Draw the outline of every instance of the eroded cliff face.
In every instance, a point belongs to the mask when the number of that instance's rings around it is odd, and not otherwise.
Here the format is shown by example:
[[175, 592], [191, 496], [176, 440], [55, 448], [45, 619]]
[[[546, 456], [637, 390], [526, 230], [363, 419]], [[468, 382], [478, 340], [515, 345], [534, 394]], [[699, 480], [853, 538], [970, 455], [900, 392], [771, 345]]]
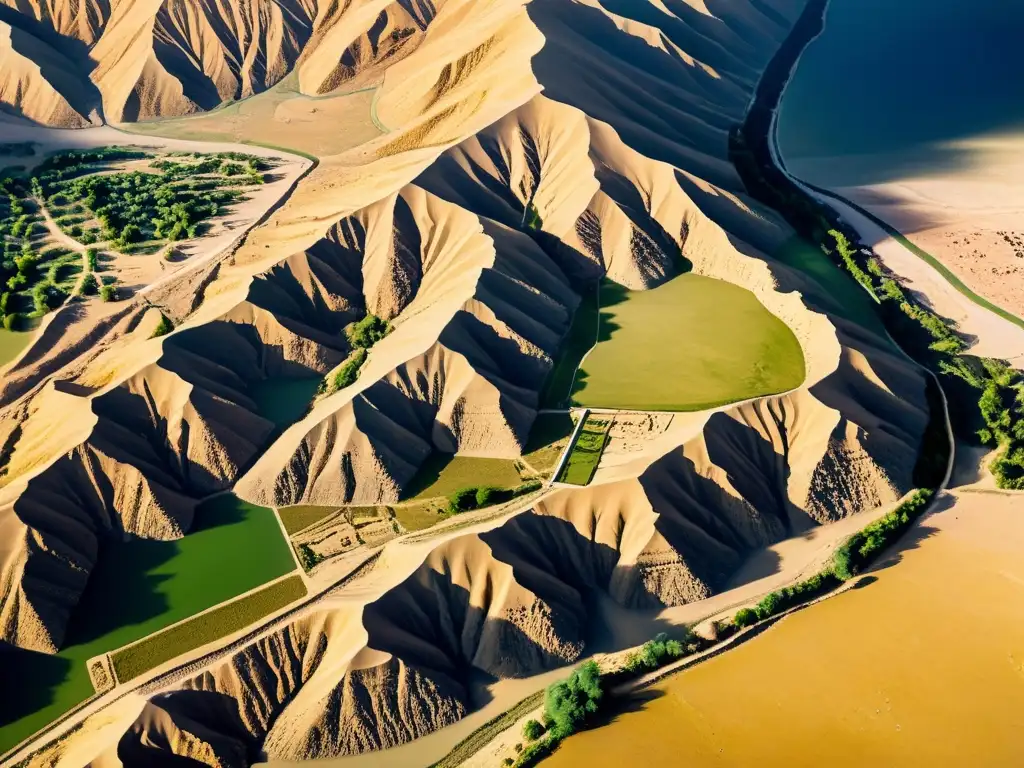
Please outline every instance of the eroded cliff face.
[[[16, 365], [0, 390], [0, 434], [6, 471], [0, 495], [0, 627], [3, 639], [29, 649], [55, 650], [105, 535], [172, 538], [187, 533], [197, 497], [232, 485], [243, 498], [266, 505], [394, 502], [431, 451], [518, 457], [536, 415], [541, 390], [566, 335], [582, 288], [604, 275], [633, 290], [655, 287], [686, 269], [743, 286], [792, 329], [804, 353], [807, 381], [793, 392], [693, 416], [636, 452], [602, 466], [591, 487], [554, 491], [517, 516], [466, 532], [443, 529], [390, 543], [371, 572], [265, 631], [239, 650], [162, 691], [102, 759], [140, 766], [171, 753], [214, 765], [244, 765], [258, 754], [311, 759], [398, 745], [456, 721], [470, 709], [469, 672], [519, 677], [571, 663], [585, 651], [588, 598], [599, 591], [628, 609], [682, 605], [719, 592], [749, 554], [804, 529], [890, 502], [908, 489], [925, 418], [923, 376], [878, 334], [838, 316], [820, 284], [768, 256], [792, 234], [775, 214], [748, 200], [728, 159], [728, 131], [742, 116], [757, 77], [803, 7], [802, 0], [717, 3], [598, 0], [493, 0], [209, 3], [152, 1], [33, 6], [32, 18], [86, 44], [96, 96], [108, 119], [181, 114], [261, 91], [291, 76], [305, 94], [377, 85], [376, 113], [389, 132], [342, 155], [326, 157], [268, 222], [197, 280], [183, 280], [150, 299], [176, 321], [174, 333], [151, 340], [139, 300], [43, 366]], [[257, 414], [250, 387], [269, 377], [327, 374], [351, 351], [341, 329], [368, 311], [391, 321], [395, 331], [374, 347], [355, 384], [324, 398], [283, 434]], [[57, 438], [52, 415], [67, 421]]]

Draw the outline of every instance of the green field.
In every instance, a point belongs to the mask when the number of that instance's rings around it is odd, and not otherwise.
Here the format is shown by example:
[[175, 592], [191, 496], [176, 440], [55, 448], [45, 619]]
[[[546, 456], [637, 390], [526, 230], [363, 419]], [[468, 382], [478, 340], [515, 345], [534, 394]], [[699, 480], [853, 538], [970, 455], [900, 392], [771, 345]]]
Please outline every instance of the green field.
[[607, 280], [601, 286], [598, 343], [584, 360], [573, 387], [573, 399], [578, 405], [624, 409], [694, 411], [765, 395], [780, 393], [801, 385], [805, 372], [802, 350], [792, 331], [764, 307], [752, 293], [728, 282], [686, 273], [652, 290], [633, 292]]
[[5, 695], [0, 696], [0, 752], [5, 751], [94, 693], [85, 664], [90, 657], [116, 649], [294, 570], [295, 564], [272, 511], [245, 503], [230, 495], [222, 495], [201, 504], [191, 533], [177, 541], [134, 540], [104, 543], [98, 563], [70, 623], [63, 650], [55, 656], [19, 650], [0, 652], [0, 677]]
[[278, 512], [286, 532], [290, 535], [298, 532], [323, 519], [337, 511], [339, 506], [296, 505], [288, 507], [279, 508]]
[[522, 480], [513, 460], [468, 457], [448, 454], [435, 453], [426, 460], [402, 496], [403, 500], [423, 499], [446, 496], [460, 489], [473, 486], [491, 486], [509, 488], [518, 486]]
[[593, 477], [607, 442], [607, 435], [613, 419], [609, 416], [598, 416], [590, 415], [587, 419], [557, 480], [564, 483], [583, 486], [588, 484]]
[[258, 414], [273, 422], [280, 428], [284, 428], [298, 421], [305, 415], [323, 380], [321, 376], [298, 378], [272, 378], [250, 384], [249, 394], [256, 403]]
[[540, 399], [542, 408], [559, 408], [567, 405], [571, 393], [574, 376], [581, 360], [594, 345], [598, 324], [598, 316], [597, 291], [596, 287], [584, 292], [579, 305], [574, 315], [570, 329], [560, 348], [553, 368], [549, 375]]
[[821, 300], [828, 310], [843, 318], [859, 324], [885, 337], [887, 333], [877, 311], [877, 306], [864, 289], [847, 273], [838, 266], [817, 246], [795, 235], [772, 255], [775, 260], [799, 270], [817, 282], [824, 290], [815, 297]]
[[444, 520], [450, 516], [446, 509], [446, 502], [434, 500], [411, 504], [404, 504], [391, 507], [394, 516], [405, 530], [410, 532], [427, 529]]
[[294, 575], [202, 615], [152, 636], [137, 644], [112, 655], [111, 659], [120, 683], [126, 682], [180, 655], [244, 628], [307, 594], [307, 589], [301, 577]]
[[562, 413], [553, 414], [547, 413], [537, 415], [523, 454], [524, 460], [533, 468], [542, 473], [553, 470], [574, 427], [574, 422], [568, 414]]
[[30, 332], [9, 331], [5, 329], [0, 328], [0, 366], [4, 366], [12, 361], [26, 348], [33, 338], [34, 334]]

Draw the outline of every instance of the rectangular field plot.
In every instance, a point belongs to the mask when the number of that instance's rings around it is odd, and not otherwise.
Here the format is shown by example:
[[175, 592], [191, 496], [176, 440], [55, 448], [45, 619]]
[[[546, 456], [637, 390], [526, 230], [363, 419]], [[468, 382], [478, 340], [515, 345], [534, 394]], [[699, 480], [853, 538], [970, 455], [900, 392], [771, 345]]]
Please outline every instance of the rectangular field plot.
[[111, 655], [112, 662], [119, 682], [124, 683], [180, 655], [238, 631], [307, 594], [305, 584], [300, 576], [296, 575], [277, 582], [187, 621], [158, 633]]
[[94, 693], [85, 661], [138, 640], [295, 570], [295, 563], [272, 510], [245, 503], [231, 495], [221, 495], [199, 505], [192, 530], [181, 540], [167, 541], [135, 539], [103, 542], [98, 560], [70, 622], [63, 648], [56, 656], [15, 649], [0, 652], [0, 675], [4, 690], [19, 691], [19, 696], [0, 696], [0, 752], [5, 751]]
[[462, 488], [483, 486], [510, 487], [518, 486], [523, 480], [514, 460], [470, 457], [438, 453], [428, 457], [403, 495], [403, 499], [424, 499], [447, 496]]
[[558, 482], [581, 486], [589, 484], [596, 470], [608, 440], [608, 434], [612, 421], [612, 416], [589, 415], [576, 441], [573, 445], [567, 461], [557, 479]]

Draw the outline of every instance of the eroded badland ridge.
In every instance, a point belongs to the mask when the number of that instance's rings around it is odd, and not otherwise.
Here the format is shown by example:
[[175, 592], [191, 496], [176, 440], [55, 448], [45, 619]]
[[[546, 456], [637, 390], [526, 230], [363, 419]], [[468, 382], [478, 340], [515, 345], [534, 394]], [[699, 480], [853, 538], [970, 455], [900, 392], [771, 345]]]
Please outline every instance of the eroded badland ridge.
[[[174, 539], [189, 533], [198, 501], [226, 488], [260, 505], [376, 505], [396, 503], [434, 452], [517, 460], [525, 452], [544, 389], [586, 288], [603, 276], [631, 290], [654, 289], [686, 269], [744, 287], [793, 331], [804, 357], [804, 381], [790, 391], [681, 417], [668, 429], [600, 468], [590, 486], [548, 489], [518, 514], [392, 541], [369, 571], [267, 630], [240, 649], [138, 701], [85, 757], [142, 766], [163, 750], [215, 765], [247, 765], [254, 757], [311, 758], [360, 753], [403, 743], [461, 719], [474, 705], [467, 682], [471, 669], [499, 678], [524, 677], [575, 661], [586, 651], [588, 595], [600, 591], [628, 609], [698, 602], [722, 589], [749, 554], [800, 531], [890, 503], [908, 491], [927, 414], [924, 376], [880, 332], [839, 313], [823, 285], [771, 257], [793, 234], [779, 216], [749, 199], [728, 159], [729, 131], [742, 119], [757, 79], [804, 6], [803, 0], [650, 0], [396, 0], [249, 0], [215, 3], [196, 0], [3, 0], [0, 16], [0, 101], [21, 119], [68, 128], [197, 114], [286, 85], [302, 98], [372, 89], [377, 136], [319, 161], [267, 220], [219, 257], [107, 312], [66, 319], [68, 332], [13, 363], [0, 386], [0, 637], [11, 645], [47, 653], [61, 648], [70, 619], [108, 538]], [[350, 383], [322, 396], [283, 432], [256, 407], [254, 386], [269, 379], [328, 376], [354, 352], [345, 328], [369, 313], [391, 324]], [[161, 314], [173, 321], [173, 332], [154, 337], [152, 327]], [[692, 329], [653, 329], [670, 339]]]

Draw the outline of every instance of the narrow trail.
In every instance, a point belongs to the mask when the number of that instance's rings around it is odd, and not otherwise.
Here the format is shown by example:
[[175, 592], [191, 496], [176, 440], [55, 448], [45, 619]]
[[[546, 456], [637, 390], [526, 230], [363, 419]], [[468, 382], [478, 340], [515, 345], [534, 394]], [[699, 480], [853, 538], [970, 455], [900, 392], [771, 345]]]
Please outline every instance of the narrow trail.
[[62, 245], [79, 254], [82, 262], [82, 270], [73, 290], [65, 300], [64, 305], [81, 292], [83, 282], [90, 271], [86, 254], [87, 247], [83, 244], [65, 234], [53, 218], [43, 200], [33, 196], [32, 200], [43, 217], [44, 223], [52, 238]]

